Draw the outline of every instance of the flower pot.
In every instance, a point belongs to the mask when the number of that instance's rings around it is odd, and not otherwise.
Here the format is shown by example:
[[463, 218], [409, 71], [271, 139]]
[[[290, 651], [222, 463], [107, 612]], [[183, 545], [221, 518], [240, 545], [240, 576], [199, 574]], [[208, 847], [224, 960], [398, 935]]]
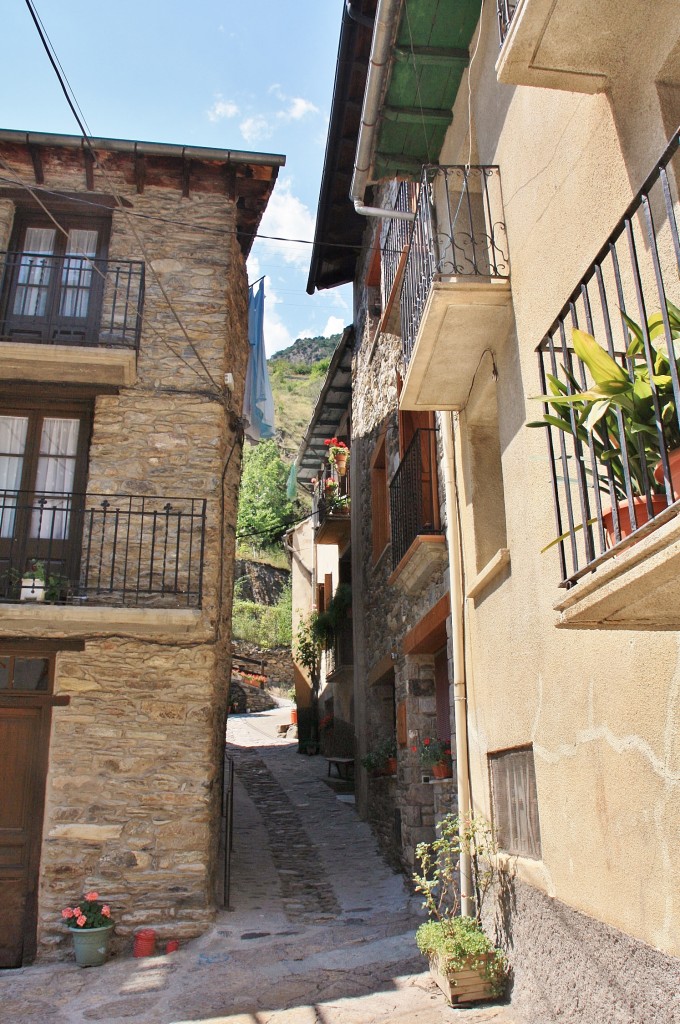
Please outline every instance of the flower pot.
[[[617, 504], [621, 537], [623, 539], [631, 535], [632, 531], [629, 507], [627, 502], [622, 502]], [[641, 526], [649, 520], [646, 498], [641, 497], [634, 497], [633, 502], [637, 527]], [[603, 513], [603, 522], [609, 547], [613, 547], [617, 542], [615, 536], [613, 520], [613, 512], [611, 508]], [[652, 496], [652, 507], [654, 516], [666, 508], [667, 504], [665, 495], [656, 494]], [[680, 471], [677, 479], [680, 481]]]
[[440, 762], [433, 764], [431, 769], [433, 777], [437, 779], [444, 779], [452, 777], [452, 766], [445, 762]]
[[[680, 448], [675, 448], [667, 453], [672, 485], [673, 500], [680, 500]], [[663, 486], [664, 480], [662, 462], [659, 462], [654, 469], [654, 477], [657, 482]]]
[[343, 477], [346, 473], [347, 455], [339, 452], [335, 456], [335, 465], [339, 476]]
[[298, 713], [297, 708], [291, 708], [291, 725], [298, 725]]
[[156, 937], [156, 933], [154, 929], [150, 928], [146, 928], [138, 931], [135, 935], [133, 946], [133, 957], [138, 958], [149, 957], [155, 955]]
[[390, 757], [386, 759], [385, 766], [385, 773], [388, 775], [397, 775], [397, 757]]
[[[484, 975], [484, 968], [478, 968], [471, 966], [455, 971], [447, 971], [440, 962], [438, 956], [430, 956], [429, 961], [430, 972], [434, 980], [452, 1006], [485, 1001], [497, 998], [493, 982]], [[482, 954], [479, 958], [485, 962], [492, 959], [495, 954]]]
[[113, 930], [113, 925], [100, 927], [69, 929], [72, 935], [76, 962], [79, 967], [99, 966], [105, 962], [110, 936]]

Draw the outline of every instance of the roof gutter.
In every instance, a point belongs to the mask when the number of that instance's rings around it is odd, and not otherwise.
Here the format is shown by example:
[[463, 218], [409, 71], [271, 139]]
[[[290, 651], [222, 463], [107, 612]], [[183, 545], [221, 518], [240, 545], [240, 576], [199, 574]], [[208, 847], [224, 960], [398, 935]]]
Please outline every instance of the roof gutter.
[[371, 162], [371, 157], [388, 70], [393, 38], [403, 0], [379, 0], [376, 13], [373, 37], [359, 131], [350, 195], [356, 212], [364, 216], [410, 221], [415, 220], [415, 214], [407, 211], [389, 210], [364, 205], [364, 199]]
[[[180, 145], [91, 137], [88, 143], [96, 150], [129, 153], [134, 153], [139, 155], [225, 162], [235, 164], [249, 164], [283, 166], [286, 159], [284, 155], [259, 153]], [[48, 133], [41, 133], [6, 130], [0, 130], [0, 142], [24, 145], [50, 146], [81, 149], [90, 148], [83, 137]]]

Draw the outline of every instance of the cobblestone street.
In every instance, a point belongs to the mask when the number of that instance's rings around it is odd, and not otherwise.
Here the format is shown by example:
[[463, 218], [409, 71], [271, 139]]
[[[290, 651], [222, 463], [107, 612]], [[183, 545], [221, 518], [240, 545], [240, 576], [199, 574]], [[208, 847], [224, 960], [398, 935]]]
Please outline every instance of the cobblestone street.
[[368, 826], [359, 820], [352, 804], [325, 784], [326, 761], [298, 756], [295, 743], [277, 736], [277, 725], [288, 717], [288, 709], [231, 719], [227, 736], [236, 765], [234, 841], [230, 910], [220, 913], [213, 930], [173, 954], [145, 959], [118, 956], [103, 967], [85, 970], [67, 962], [0, 973], [0, 1019], [7, 1024], [84, 1024], [90, 1022], [157, 1024], [418, 1024], [457, 1022], [461, 1024], [518, 1024], [504, 1006], [488, 1005], [464, 1010], [449, 1008], [428, 973], [412, 939], [420, 917], [419, 902], [410, 897], [402, 878], [384, 864]]

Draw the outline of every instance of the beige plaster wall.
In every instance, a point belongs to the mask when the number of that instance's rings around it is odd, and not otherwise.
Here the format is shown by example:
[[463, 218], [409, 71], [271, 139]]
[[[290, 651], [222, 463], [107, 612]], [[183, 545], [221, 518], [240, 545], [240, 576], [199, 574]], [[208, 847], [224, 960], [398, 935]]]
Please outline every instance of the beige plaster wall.
[[[654, 78], [654, 28], [643, 38], [636, 37], [633, 67], [623, 64], [609, 91], [595, 96], [497, 84], [494, 69], [498, 48], [494, 10], [487, 3], [481, 40], [472, 67], [472, 162], [500, 164], [510, 253], [515, 326], [495, 353], [499, 381], [483, 366], [476, 386], [493, 386], [497, 396], [507, 537], [512, 560], [509, 574], [465, 607], [472, 785], [475, 806], [489, 814], [488, 752], [532, 743], [535, 757], [542, 844], [542, 861], [514, 860], [518, 876], [577, 909], [669, 953], [680, 955], [680, 861], [677, 857], [680, 813], [680, 676], [678, 634], [559, 630], [553, 604], [561, 597], [556, 551], [539, 552], [555, 533], [546, 442], [542, 432], [527, 430], [525, 422], [536, 415], [530, 396], [540, 393], [536, 346], [664, 148], [668, 129]], [[456, 446], [467, 581], [475, 575], [475, 509], [464, 482], [471, 458], [464, 411], [456, 422]], [[464, 79], [440, 163], [463, 163], [469, 154], [467, 83]]]

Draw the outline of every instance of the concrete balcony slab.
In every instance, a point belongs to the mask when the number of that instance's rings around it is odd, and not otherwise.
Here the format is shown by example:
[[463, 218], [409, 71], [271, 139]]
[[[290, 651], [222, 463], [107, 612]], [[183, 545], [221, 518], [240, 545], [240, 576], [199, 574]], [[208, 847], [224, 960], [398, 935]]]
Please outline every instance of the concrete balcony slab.
[[17, 380], [41, 382], [98, 385], [114, 387], [132, 385], [136, 379], [136, 352], [131, 348], [108, 348], [77, 345], [52, 345], [18, 342], [8, 342], [0, 344], [0, 380]]

